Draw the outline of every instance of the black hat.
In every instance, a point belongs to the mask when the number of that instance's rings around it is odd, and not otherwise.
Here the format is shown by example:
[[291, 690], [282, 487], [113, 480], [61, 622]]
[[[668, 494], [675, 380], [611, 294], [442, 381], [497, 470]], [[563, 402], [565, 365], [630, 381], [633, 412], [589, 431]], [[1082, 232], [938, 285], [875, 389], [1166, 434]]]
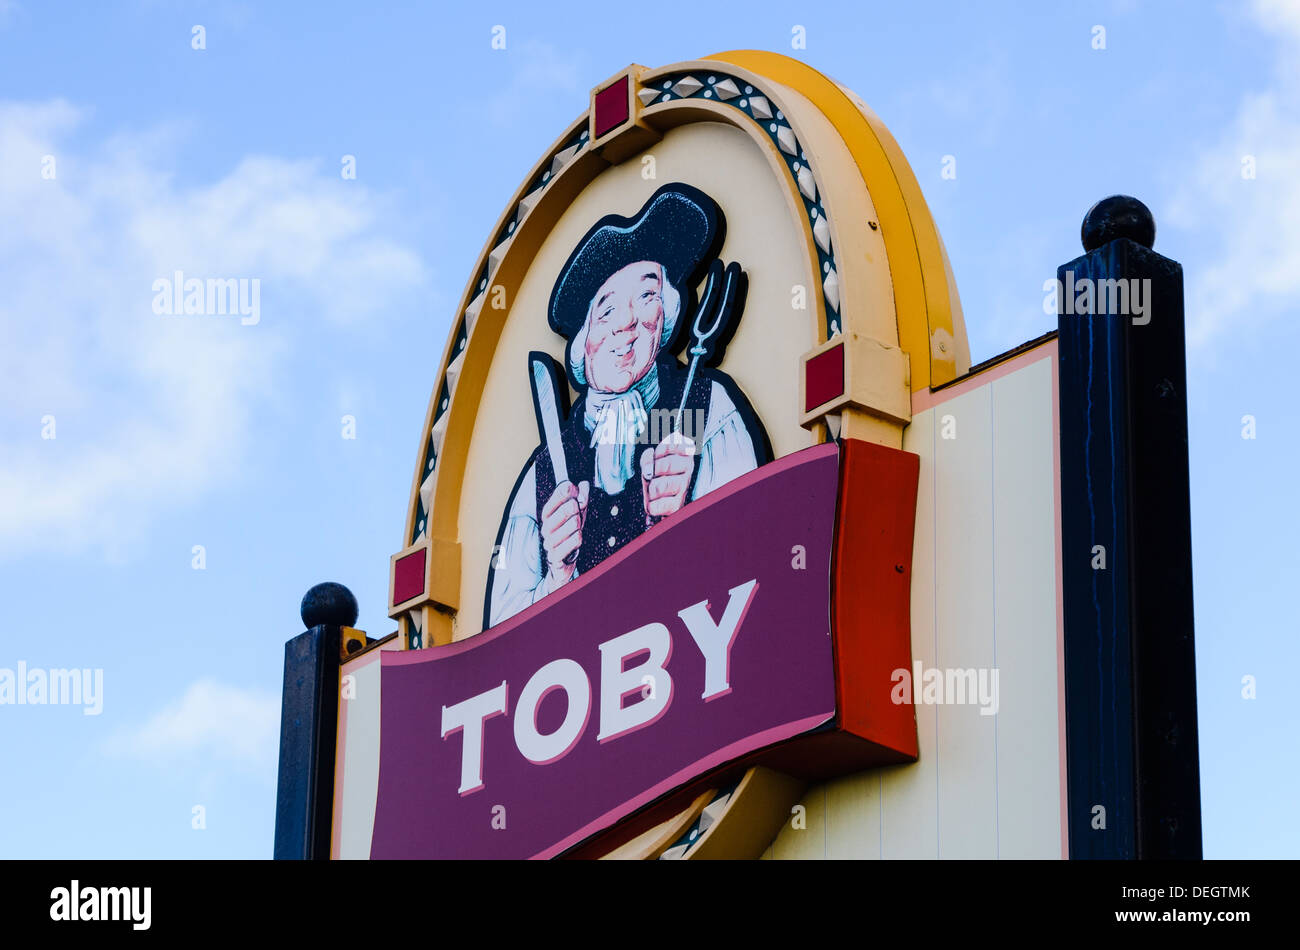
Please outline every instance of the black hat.
[[692, 291], [725, 236], [725, 219], [719, 207], [706, 193], [684, 183], [670, 183], [658, 189], [632, 219], [613, 214], [600, 219], [577, 245], [557, 278], [549, 304], [549, 324], [556, 332], [569, 339], [584, 325], [594, 294], [610, 276], [628, 264], [644, 259], [662, 264], [666, 277], [683, 297], [682, 312], [688, 312]]

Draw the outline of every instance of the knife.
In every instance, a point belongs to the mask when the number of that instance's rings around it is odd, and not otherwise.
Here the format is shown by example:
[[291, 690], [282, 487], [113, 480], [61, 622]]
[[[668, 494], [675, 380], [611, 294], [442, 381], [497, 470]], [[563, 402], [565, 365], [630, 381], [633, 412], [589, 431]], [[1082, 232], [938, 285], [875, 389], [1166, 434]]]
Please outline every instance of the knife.
[[[533, 397], [541, 440], [546, 446], [552, 462], [555, 482], [557, 486], [568, 480], [567, 465], [560, 430], [560, 414], [556, 388], [557, 378], [553, 362], [548, 355], [530, 352], [529, 358]], [[576, 549], [564, 559], [564, 564], [572, 564], [577, 558], [579, 553]]]
[[560, 418], [554, 379], [550, 358], [530, 353], [530, 365], [534, 400], [541, 439], [546, 446], [552, 462], [556, 486], [568, 480], [567, 467], [560, 431]]

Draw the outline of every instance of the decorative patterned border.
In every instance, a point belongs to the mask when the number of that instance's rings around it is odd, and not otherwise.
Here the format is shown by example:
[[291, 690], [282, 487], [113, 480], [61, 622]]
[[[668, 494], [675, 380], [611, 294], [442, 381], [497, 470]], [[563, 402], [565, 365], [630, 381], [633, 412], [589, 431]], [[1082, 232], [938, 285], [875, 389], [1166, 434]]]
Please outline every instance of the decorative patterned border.
[[732, 107], [750, 117], [769, 137], [786, 160], [804, 203], [817, 251], [826, 308], [828, 339], [840, 333], [838, 268], [834, 255], [828, 218], [822, 204], [816, 176], [791, 127], [787, 124], [784, 114], [763, 91], [736, 77], [721, 71], [709, 74], [703, 83], [689, 72], [665, 74], [654, 79], [655, 86], [645, 86], [636, 93], [645, 106], [682, 99], [710, 99]]

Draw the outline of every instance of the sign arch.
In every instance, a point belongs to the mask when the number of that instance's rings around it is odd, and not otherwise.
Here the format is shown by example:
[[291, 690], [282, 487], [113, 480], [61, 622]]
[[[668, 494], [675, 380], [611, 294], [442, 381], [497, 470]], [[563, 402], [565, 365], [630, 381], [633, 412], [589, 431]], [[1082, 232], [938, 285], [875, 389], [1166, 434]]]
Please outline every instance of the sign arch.
[[[773, 53], [738, 51], [654, 69], [633, 66], [593, 90], [592, 108], [563, 132], [530, 171], [499, 218], [462, 296], [426, 414], [404, 533], [405, 548], [393, 557], [393, 582], [414, 549], [425, 550], [420, 572], [426, 582], [414, 598], [396, 599], [404, 589], [390, 587], [392, 614], [413, 647], [448, 642], [476, 633], [456, 620], [478, 615], [477, 604], [462, 604], [461, 586], [470, 565], [462, 563], [460, 505], [469, 446], [486, 377], [505, 323], [513, 318], [516, 291], [561, 215], [584, 189], [604, 173], [645, 153], [675, 129], [699, 123], [717, 123], [743, 132], [767, 164], [800, 236], [809, 292], [806, 313], [810, 335], [808, 351], [788, 354], [791, 361], [817, 355], [844, 339], [844, 389], [837, 404], [804, 407], [802, 423], [823, 442], [840, 423], [845, 434], [897, 447], [910, 412], [909, 391], [952, 379], [969, 368], [969, 356], [956, 292], [936, 228], [905, 159], [879, 120], [840, 86], [798, 61]], [[621, 85], [626, 94], [625, 122], [597, 135], [600, 96]]]

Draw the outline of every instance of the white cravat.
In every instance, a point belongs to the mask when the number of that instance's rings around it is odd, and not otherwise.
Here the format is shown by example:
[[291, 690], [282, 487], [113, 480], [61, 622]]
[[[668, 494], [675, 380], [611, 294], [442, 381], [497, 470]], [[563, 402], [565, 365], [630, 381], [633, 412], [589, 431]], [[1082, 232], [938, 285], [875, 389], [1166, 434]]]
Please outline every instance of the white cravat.
[[636, 459], [638, 447], [644, 444], [644, 436], [648, 428], [648, 410], [653, 408], [659, 397], [657, 366], [652, 364], [650, 370], [631, 389], [620, 393], [601, 391], [588, 387], [583, 423], [592, 434], [590, 445], [596, 449], [594, 472], [595, 486], [610, 495], [619, 494], [637, 470]]

